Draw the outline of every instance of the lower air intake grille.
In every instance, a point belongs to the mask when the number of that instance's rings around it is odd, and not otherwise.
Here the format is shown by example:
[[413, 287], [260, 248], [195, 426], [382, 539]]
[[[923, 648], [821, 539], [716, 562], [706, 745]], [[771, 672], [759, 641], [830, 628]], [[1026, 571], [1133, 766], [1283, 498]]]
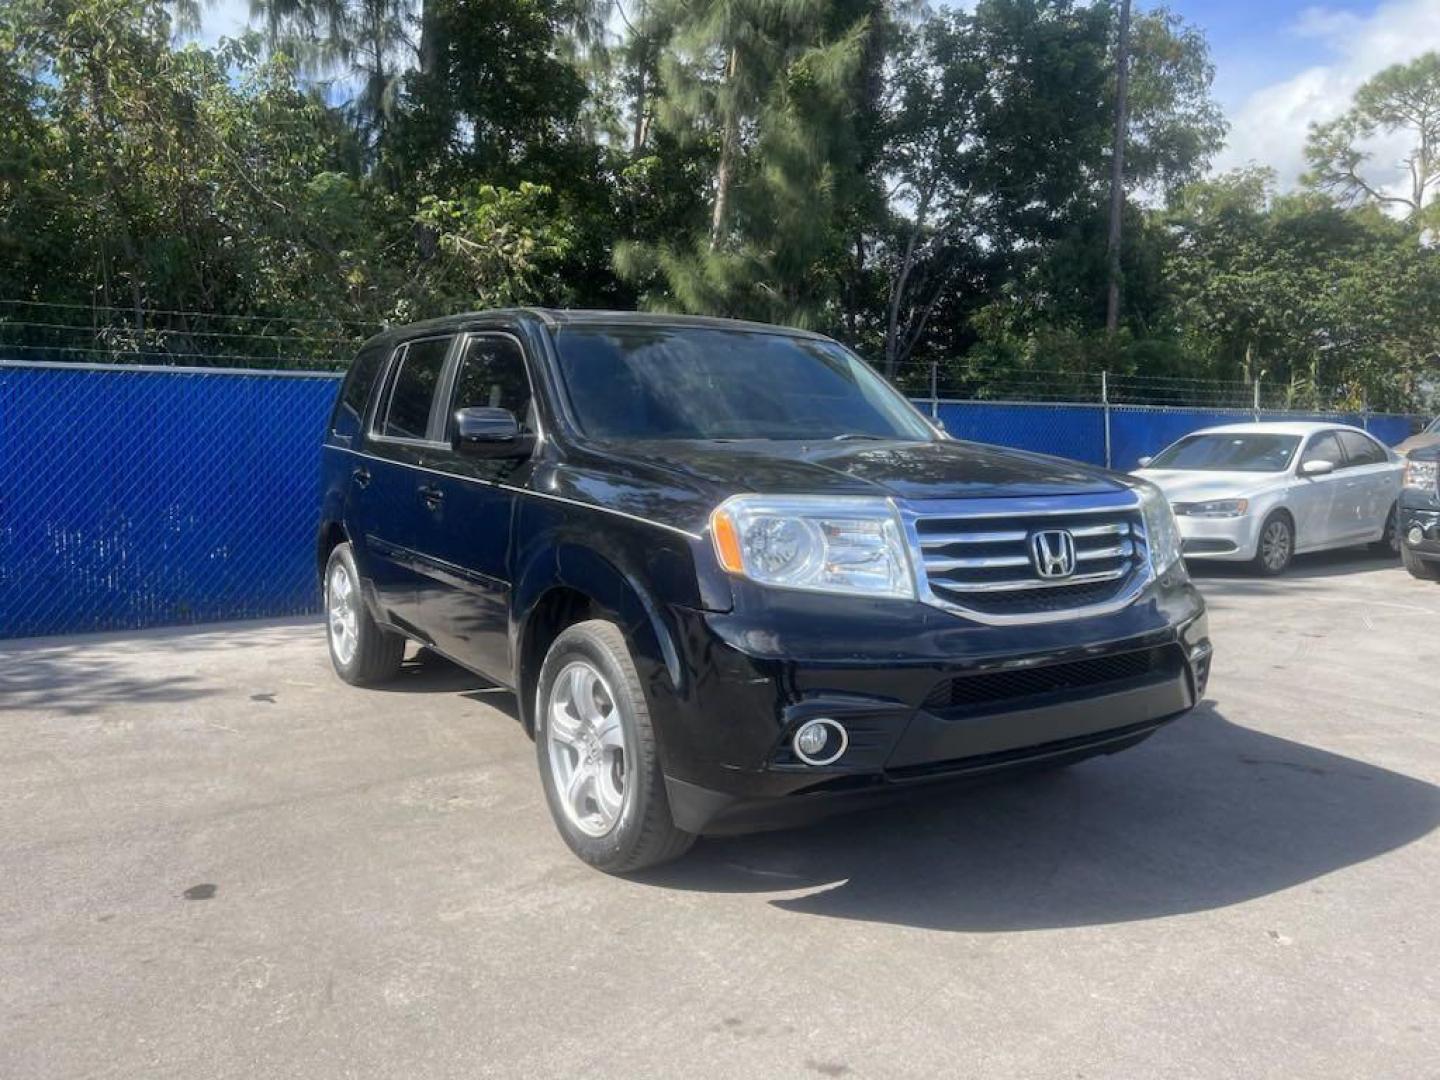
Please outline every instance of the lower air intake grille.
[[937, 684], [922, 705], [927, 711], [944, 714], [979, 712], [1022, 707], [1030, 700], [1058, 693], [1075, 696], [1076, 692], [1105, 693], [1132, 684], [1172, 677], [1181, 670], [1182, 658], [1176, 646], [1166, 646], [1037, 667], [1026, 667], [952, 678]]

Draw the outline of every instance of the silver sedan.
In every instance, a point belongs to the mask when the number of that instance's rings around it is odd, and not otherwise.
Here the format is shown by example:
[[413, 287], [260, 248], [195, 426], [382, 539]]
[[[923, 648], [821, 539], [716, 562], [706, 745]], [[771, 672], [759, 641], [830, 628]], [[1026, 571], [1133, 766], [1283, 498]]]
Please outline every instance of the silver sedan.
[[1135, 475], [1156, 484], [1171, 502], [1181, 532], [1185, 558], [1252, 562], [1262, 574], [1283, 573], [1294, 554], [1367, 543], [1396, 551], [1397, 504], [1402, 484], [1403, 460], [1360, 428], [1326, 423], [1247, 423], [1204, 429], [1187, 435], [1151, 458], [1142, 458]]

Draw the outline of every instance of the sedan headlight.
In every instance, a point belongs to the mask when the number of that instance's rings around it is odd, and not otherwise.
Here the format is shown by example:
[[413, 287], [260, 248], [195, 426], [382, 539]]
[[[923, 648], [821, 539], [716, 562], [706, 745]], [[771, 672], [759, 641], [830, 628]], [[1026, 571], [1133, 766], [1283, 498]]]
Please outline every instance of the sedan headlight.
[[904, 533], [893, 506], [884, 498], [736, 495], [711, 513], [711, 532], [716, 554], [723, 568], [762, 584], [803, 590], [913, 599], [915, 591]]
[[1181, 563], [1181, 537], [1170, 504], [1162, 492], [1156, 486], [1146, 483], [1138, 483], [1135, 488], [1139, 498], [1148, 551], [1155, 575], [1159, 577]]
[[1407, 459], [1404, 474], [1404, 487], [1411, 488], [1433, 493], [1440, 489], [1440, 462]]
[[1242, 516], [1248, 511], [1249, 503], [1248, 499], [1223, 499], [1204, 502], [1190, 503], [1174, 503], [1172, 509], [1177, 516], [1185, 516], [1205, 518], [1236, 518]]

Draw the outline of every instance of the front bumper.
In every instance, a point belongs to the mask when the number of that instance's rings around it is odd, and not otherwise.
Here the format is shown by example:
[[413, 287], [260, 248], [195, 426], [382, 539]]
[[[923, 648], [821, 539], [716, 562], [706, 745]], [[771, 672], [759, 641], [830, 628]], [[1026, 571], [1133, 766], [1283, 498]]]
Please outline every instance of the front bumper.
[[1260, 520], [1258, 515], [1249, 513], [1233, 518], [1212, 518], [1177, 515], [1177, 523], [1182, 538], [1184, 556], [1187, 560], [1206, 559], [1229, 561], [1248, 561], [1254, 558], [1258, 547]]
[[1412, 553], [1428, 559], [1440, 559], [1440, 509], [1402, 505], [1400, 515], [1400, 532], [1402, 541]]
[[[1155, 584], [1137, 604], [1111, 615], [1036, 626], [984, 627], [926, 605], [788, 594], [750, 597], [729, 614], [681, 612], [684, 667], [697, 677], [668, 701], [653, 702], [672, 813], [681, 829], [699, 833], [740, 832], [791, 824], [940, 781], [959, 780], [1123, 750], [1192, 708], [1204, 694], [1211, 649], [1203, 603], [1191, 584]], [[789, 739], [802, 722], [819, 717], [839, 720], [849, 733], [849, 750], [832, 766], [806, 766], [794, 754]]]

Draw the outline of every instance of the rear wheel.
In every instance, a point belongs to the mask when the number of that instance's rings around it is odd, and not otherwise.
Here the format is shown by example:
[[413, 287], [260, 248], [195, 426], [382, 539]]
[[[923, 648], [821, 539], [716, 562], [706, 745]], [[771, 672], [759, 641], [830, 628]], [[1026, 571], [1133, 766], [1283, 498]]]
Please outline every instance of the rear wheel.
[[329, 651], [335, 671], [344, 681], [359, 686], [372, 685], [391, 679], [398, 671], [403, 659], [405, 640], [403, 636], [378, 625], [371, 616], [361, 594], [360, 579], [349, 544], [341, 543], [333, 550], [327, 562], [325, 577], [325, 605]]
[[584, 861], [607, 873], [624, 873], [676, 859], [690, 848], [695, 838], [673, 825], [646, 700], [622, 632], [610, 621], [590, 620], [567, 628], [553, 643], [540, 670], [535, 715], [535, 746], [546, 797], [554, 821], [566, 843]]
[[1401, 554], [1404, 567], [1415, 578], [1427, 581], [1440, 581], [1440, 560], [1428, 560], [1417, 555], [1407, 548], [1402, 547]]
[[1276, 576], [1284, 572], [1289, 566], [1294, 554], [1294, 532], [1289, 517], [1282, 513], [1276, 513], [1267, 518], [1262, 526], [1256, 555], [1252, 563], [1257, 572], [1267, 576]]
[[1374, 551], [1381, 554], [1387, 554], [1393, 557], [1401, 552], [1402, 545], [1400, 540], [1398, 503], [1391, 506], [1381, 539], [1371, 545]]

